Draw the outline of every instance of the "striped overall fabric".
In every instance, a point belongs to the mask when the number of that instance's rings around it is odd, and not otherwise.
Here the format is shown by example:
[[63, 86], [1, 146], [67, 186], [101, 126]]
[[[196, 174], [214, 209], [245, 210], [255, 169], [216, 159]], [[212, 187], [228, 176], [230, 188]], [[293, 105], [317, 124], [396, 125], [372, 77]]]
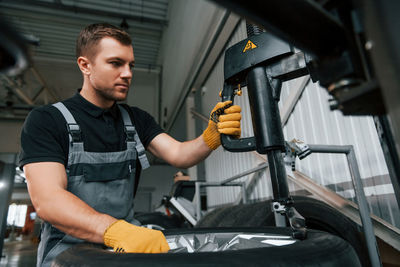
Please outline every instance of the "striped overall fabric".
[[[68, 162], [66, 170], [68, 181], [67, 190], [75, 195], [98, 212], [107, 214], [118, 219], [123, 219], [132, 223], [137, 224], [133, 217], [134, 213], [134, 193], [136, 165], [136, 160], [139, 159], [142, 169], [148, 168], [149, 164], [142, 144], [127, 111], [119, 105], [118, 106], [123, 118], [126, 136], [126, 150], [115, 152], [88, 152], [84, 150], [84, 144], [82, 140], [79, 126], [70, 112], [63, 103], [59, 102], [54, 105], [63, 115], [67, 123], [69, 135], [69, 149]], [[39, 245], [38, 252], [37, 266], [50, 266], [52, 261], [57, 255], [73, 245], [84, 241], [68, 235], [60, 231], [45, 221], [42, 226], [41, 241]]]

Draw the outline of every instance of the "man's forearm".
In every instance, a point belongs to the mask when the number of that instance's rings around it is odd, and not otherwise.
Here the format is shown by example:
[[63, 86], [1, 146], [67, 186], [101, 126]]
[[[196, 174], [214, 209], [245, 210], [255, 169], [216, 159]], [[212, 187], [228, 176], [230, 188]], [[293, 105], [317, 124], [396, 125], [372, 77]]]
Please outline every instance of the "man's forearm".
[[213, 150], [206, 144], [202, 135], [193, 140], [184, 142], [180, 142], [176, 140], [167, 134], [163, 133], [156, 136], [151, 142], [147, 148], [152, 154], [159, 158], [163, 159], [170, 164], [178, 168], [187, 168], [192, 166], [198, 163], [206, 158]]
[[180, 155], [176, 161], [175, 167], [182, 168], [188, 168], [200, 162], [210, 155], [212, 151], [207, 145], [204, 140], [202, 135], [191, 141], [182, 142], [179, 146], [177, 154]]
[[47, 221], [60, 230], [65, 233], [80, 239], [86, 240], [90, 242], [103, 243], [103, 235], [108, 226], [117, 220], [109, 215], [100, 213], [96, 211], [73, 194], [63, 189], [60, 189], [55, 192], [51, 192], [51, 198], [47, 201], [42, 201], [37, 206], [39, 216], [46, 221]]

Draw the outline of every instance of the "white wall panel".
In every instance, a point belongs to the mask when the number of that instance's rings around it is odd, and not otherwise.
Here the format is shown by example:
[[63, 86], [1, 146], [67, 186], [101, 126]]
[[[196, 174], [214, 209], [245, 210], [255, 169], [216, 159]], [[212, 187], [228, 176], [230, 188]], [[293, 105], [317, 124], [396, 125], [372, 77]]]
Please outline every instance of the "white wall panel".
[[[371, 117], [364, 117], [344, 116], [338, 111], [330, 111], [328, 105], [328, 95], [324, 89], [320, 88], [317, 84], [309, 83], [305, 90], [301, 99], [297, 105], [284, 130], [286, 140], [296, 138], [310, 144], [353, 145], [355, 150], [362, 177], [369, 177], [387, 174], [388, 172], [373, 121]], [[323, 185], [329, 184], [333, 182], [341, 182], [350, 180], [350, 175], [346, 167], [344, 168], [347, 164], [344, 156], [326, 155], [317, 155], [309, 157], [298, 163], [302, 171], [311, 176], [320, 177], [318, 182]], [[288, 85], [284, 90], [290, 90]], [[311, 164], [317, 167], [311, 168]]]
[[[393, 188], [387, 178], [388, 174], [386, 164], [372, 117], [368, 116], [344, 116], [340, 111], [330, 111], [328, 103], [329, 96], [325, 89], [319, 87], [317, 83], [310, 82], [306, 88], [287, 124], [284, 128], [285, 139], [290, 140], [294, 138], [299, 139], [309, 144], [344, 145], [354, 145], [355, 152], [361, 176], [364, 181], [365, 190], [370, 208], [375, 215], [382, 217], [394, 225], [400, 226], [399, 212], [394, 197]], [[354, 199], [354, 192], [353, 187], [344, 191], [341, 185], [352, 182], [345, 155], [313, 154], [301, 161], [297, 160], [296, 164], [298, 169], [310, 177], [319, 184], [327, 186], [347, 198]], [[288, 95], [290, 90], [290, 82], [283, 87], [282, 96]]]

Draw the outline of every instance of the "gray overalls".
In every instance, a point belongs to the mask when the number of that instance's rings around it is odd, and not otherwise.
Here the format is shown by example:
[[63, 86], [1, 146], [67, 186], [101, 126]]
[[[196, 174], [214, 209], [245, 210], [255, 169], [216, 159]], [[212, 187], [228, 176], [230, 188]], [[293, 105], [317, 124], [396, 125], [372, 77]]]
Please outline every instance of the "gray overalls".
[[[68, 179], [67, 191], [72, 193], [100, 213], [105, 213], [118, 219], [122, 219], [135, 224], [139, 223], [133, 218], [134, 212], [134, 193], [136, 166], [136, 161], [138, 157], [143, 170], [149, 166], [144, 148], [125, 108], [118, 106], [123, 118], [126, 136], [126, 142], [127, 146], [126, 150], [117, 152], [90, 152], [84, 151], [84, 145], [80, 133], [80, 128], [70, 112], [63, 103], [59, 102], [54, 105], [62, 114], [66, 120], [69, 134], [69, 149], [68, 162], [66, 170]], [[84, 241], [65, 234], [46, 222], [42, 226], [41, 241], [38, 249], [37, 266], [50, 266], [55, 257], [62, 252], [73, 245]]]

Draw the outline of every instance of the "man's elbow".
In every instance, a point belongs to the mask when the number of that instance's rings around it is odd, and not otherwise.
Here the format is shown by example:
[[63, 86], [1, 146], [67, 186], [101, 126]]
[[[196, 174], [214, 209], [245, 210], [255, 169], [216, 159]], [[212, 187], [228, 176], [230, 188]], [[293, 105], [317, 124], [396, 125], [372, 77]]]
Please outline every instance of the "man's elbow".
[[42, 219], [47, 221], [47, 218], [46, 213], [41, 204], [39, 204], [40, 202], [36, 200], [36, 202], [31, 196], [31, 200], [34, 207], [38, 217], [40, 217]]
[[183, 163], [179, 163], [177, 164], [173, 164], [173, 166], [179, 169], [186, 169], [192, 167], [193, 165]]
[[50, 208], [51, 210], [52, 201], [46, 197], [42, 196], [38, 196], [30, 194], [31, 201], [33, 205], [38, 216], [43, 220], [47, 221], [51, 221], [51, 213]]
[[181, 158], [181, 159], [174, 161], [176, 162], [174, 162], [170, 164], [177, 168], [182, 169], [186, 169], [194, 166], [195, 164], [196, 166], [196, 162], [193, 162], [186, 158]]

